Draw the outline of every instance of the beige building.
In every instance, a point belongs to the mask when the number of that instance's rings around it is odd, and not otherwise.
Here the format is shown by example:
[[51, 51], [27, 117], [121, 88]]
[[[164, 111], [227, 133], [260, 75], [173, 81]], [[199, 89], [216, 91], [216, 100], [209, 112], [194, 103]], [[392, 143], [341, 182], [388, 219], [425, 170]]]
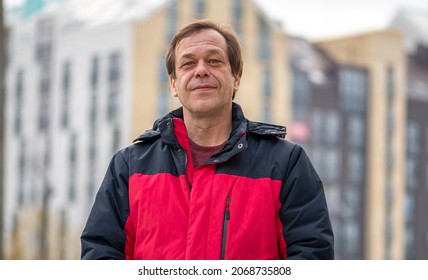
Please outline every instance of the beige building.
[[366, 68], [369, 73], [367, 151], [366, 161], [367, 169], [367, 185], [365, 191], [365, 211], [366, 215], [364, 245], [365, 259], [403, 259], [405, 246], [404, 229], [404, 216], [406, 141], [406, 61], [404, 39], [401, 32], [394, 30], [385, 30], [343, 38], [323, 41], [317, 44], [323, 48], [336, 60], [341, 64], [357, 66]]

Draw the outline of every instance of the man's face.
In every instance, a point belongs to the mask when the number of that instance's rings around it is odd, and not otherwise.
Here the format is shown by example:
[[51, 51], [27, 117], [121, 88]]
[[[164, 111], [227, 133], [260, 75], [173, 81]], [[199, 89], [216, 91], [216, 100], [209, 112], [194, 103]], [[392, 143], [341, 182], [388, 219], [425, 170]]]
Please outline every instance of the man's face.
[[198, 118], [220, 116], [231, 111], [232, 97], [233, 92], [238, 90], [240, 81], [240, 77], [232, 75], [230, 63], [228, 59], [227, 47], [225, 39], [215, 30], [207, 29], [194, 34], [180, 41], [175, 51], [176, 61], [175, 66], [176, 78], [170, 77], [170, 84], [173, 96], [178, 97], [183, 107], [184, 113], [191, 117]]

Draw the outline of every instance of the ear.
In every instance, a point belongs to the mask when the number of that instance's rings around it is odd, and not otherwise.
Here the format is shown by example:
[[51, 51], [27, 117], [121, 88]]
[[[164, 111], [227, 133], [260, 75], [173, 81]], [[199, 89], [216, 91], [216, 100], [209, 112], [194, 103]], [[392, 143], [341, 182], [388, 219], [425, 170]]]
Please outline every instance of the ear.
[[172, 96], [174, 97], [178, 97], [178, 92], [175, 86], [175, 79], [171, 76], [173, 75], [169, 75], [169, 80], [171, 91]]
[[242, 79], [237, 75], [236, 75], [234, 80], [233, 87], [234, 92], [237, 92], [239, 88], [240, 83], [240, 79]]

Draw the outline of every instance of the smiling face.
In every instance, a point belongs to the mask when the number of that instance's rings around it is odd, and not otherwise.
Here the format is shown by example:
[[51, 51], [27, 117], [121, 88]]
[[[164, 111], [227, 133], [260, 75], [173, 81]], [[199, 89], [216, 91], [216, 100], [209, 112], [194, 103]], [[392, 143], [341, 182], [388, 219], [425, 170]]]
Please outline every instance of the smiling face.
[[183, 112], [185, 117], [197, 118], [216, 117], [221, 118], [226, 115], [231, 113], [232, 99], [232, 94], [238, 90], [240, 81], [240, 77], [232, 74], [230, 63], [228, 57], [226, 41], [222, 35], [216, 31], [211, 29], [204, 29], [180, 41], [175, 51], [176, 62], [175, 65], [175, 78], [170, 74], [170, 84], [173, 96], [178, 97], [183, 107]]

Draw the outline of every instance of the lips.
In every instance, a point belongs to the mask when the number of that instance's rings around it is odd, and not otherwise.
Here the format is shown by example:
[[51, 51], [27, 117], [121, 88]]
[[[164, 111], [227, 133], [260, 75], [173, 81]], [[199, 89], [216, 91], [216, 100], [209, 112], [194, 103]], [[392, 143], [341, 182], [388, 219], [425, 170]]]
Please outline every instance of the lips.
[[209, 89], [213, 89], [217, 87], [212, 85], [206, 84], [200, 84], [202, 85], [197, 85], [192, 87], [191, 90]]

